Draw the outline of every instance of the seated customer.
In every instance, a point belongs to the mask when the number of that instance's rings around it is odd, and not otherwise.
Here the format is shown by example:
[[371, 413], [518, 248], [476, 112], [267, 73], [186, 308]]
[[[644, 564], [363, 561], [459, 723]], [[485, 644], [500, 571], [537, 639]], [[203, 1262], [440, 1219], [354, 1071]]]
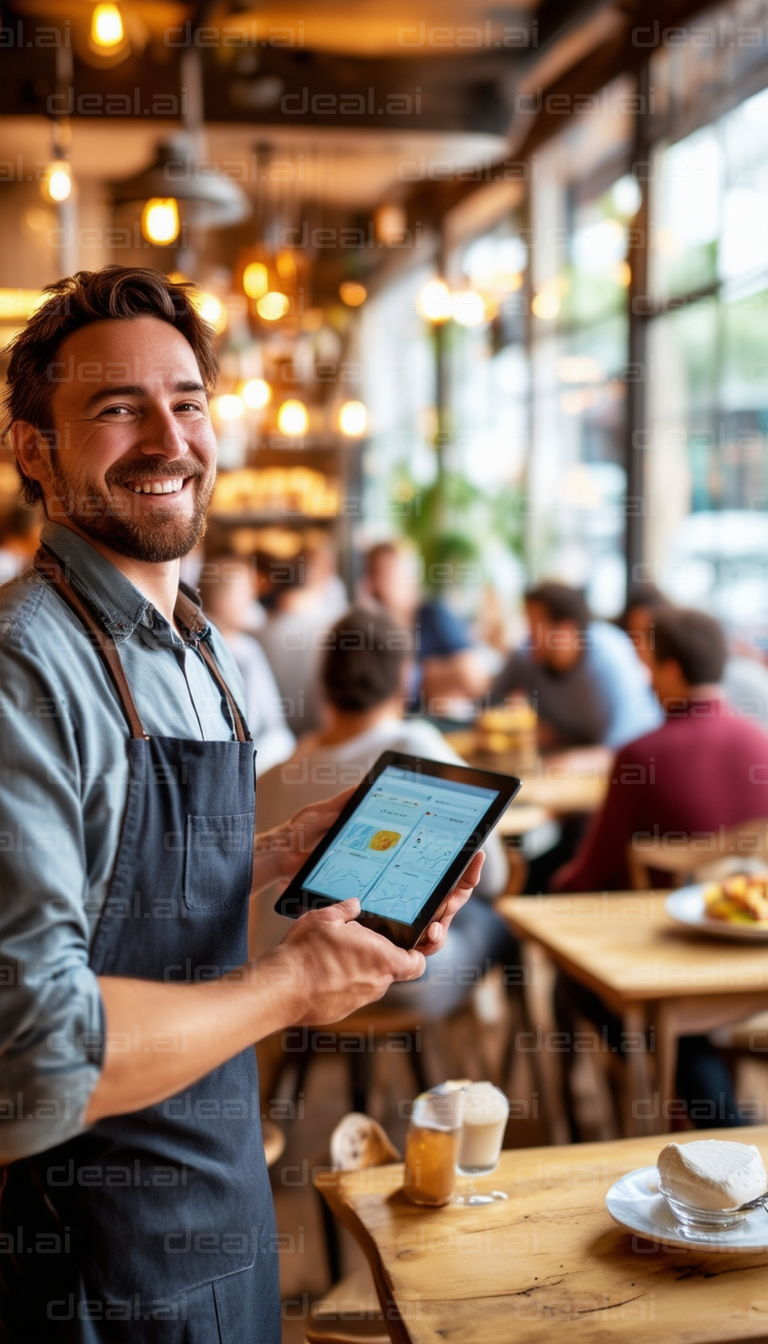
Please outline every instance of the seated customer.
[[[463, 763], [436, 728], [423, 721], [401, 718], [402, 698], [408, 658], [408, 637], [386, 614], [358, 608], [350, 611], [330, 630], [321, 675], [324, 700], [325, 727], [301, 740], [290, 760], [268, 772], [259, 782], [257, 812], [259, 829], [272, 827], [301, 808], [363, 781], [383, 751], [394, 750], [454, 764]], [[518, 950], [499, 917], [482, 899], [471, 902], [455, 919], [445, 948], [430, 961], [426, 976], [416, 984], [398, 986], [389, 992], [388, 1000], [421, 1005], [437, 1014], [449, 1012], [462, 1001], [470, 984], [479, 979], [491, 963], [518, 961]], [[490, 901], [504, 891], [508, 874], [507, 859], [500, 839], [492, 833], [483, 846], [487, 858], [475, 894]], [[284, 934], [284, 921], [270, 911], [276, 897], [274, 891], [261, 902], [255, 946], [265, 950]]]
[[204, 611], [217, 627], [232, 651], [243, 679], [246, 719], [256, 747], [256, 774], [260, 775], [289, 756], [295, 745], [295, 738], [286, 725], [278, 688], [264, 651], [256, 639], [247, 629], [253, 602], [253, 590], [250, 565], [245, 559], [232, 554], [220, 554], [203, 564], [198, 584]]
[[314, 576], [311, 558], [303, 550], [290, 560], [271, 562], [270, 573], [273, 594], [265, 624], [258, 630], [258, 638], [266, 654], [278, 685], [288, 726], [298, 736], [318, 728], [321, 721], [319, 671], [325, 638], [332, 619], [313, 582]]
[[[751, 720], [763, 728], [768, 730], [768, 669], [759, 658], [743, 653], [731, 653], [727, 659], [722, 680], [722, 687], [732, 707], [742, 716]], [[649, 665], [655, 636], [655, 620], [657, 613], [671, 607], [670, 601], [653, 584], [639, 584], [630, 590], [621, 624], [633, 642], [640, 658]]]
[[408, 688], [409, 710], [440, 718], [452, 718], [458, 710], [449, 703], [455, 699], [475, 699], [486, 691], [488, 677], [463, 621], [438, 599], [421, 598], [416, 569], [416, 559], [394, 543], [384, 542], [373, 547], [367, 554], [363, 587], [364, 595], [388, 611], [404, 630], [411, 632], [414, 663], [411, 682]]
[[[622, 748], [615, 757], [608, 797], [574, 860], [555, 875], [552, 885], [555, 890], [584, 892], [628, 889], [630, 882], [626, 852], [634, 836], [713, 832], [768, 815], [768, 779], [763, 765], [768, 759], [768, 735], [733, 712], [719, 686], [726, 660], [726, 640], [718, 623], [700, 611], [667, 609], [655, 614], [655, 640], [649, 657], [653, 684], [666, 716], [662, 726]], [[677, 1085], [678, 1095], [688, 1103], [690, 1118], [697, 1124], [734, 1123], [738, 1113], [729, 1076], [717, 1053], [705, 1037], [685, 1037], [680, 1040]], [[621, 1050], [621, 1025], [591, 993], [562, 976], [557, 987], [558, 1018], [563, 1029], [572, 1031], [575, 1011], [602, 1025], [612, 1048]]]
[[593, 619], [581, 592], [560, 582], [548, 581], [527, 592], [524, 599], [529, 629], [528, 643], [513, 653], [492, 684], [490, 695], [491, 703], [500, 703], [513, 691], [523, 691], [531, 701], [539, 716], [539, 745], [544, 749], [601, 744], [615, 748], [657, 725], [661, 716], [641, 666], [627, 636], [613, 625]]

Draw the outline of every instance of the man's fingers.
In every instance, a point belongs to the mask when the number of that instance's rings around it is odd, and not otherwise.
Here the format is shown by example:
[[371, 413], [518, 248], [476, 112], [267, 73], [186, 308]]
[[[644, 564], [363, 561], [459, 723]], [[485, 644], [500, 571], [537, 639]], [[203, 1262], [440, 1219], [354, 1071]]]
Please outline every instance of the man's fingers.
[[360, 901], [356, 898], [350, 898], [344, 901], [334, 903], [315, 911], [311, 912], [317, 922], [328, 922], [346, 923], [355, 920], [360, 912]]
[[426, 967], [426, 961], [424, 956], [419, 950], [412, 950], [402, 954], [402, 969], [399, 968], [395, 978], [399, 981], [408, 981], [417, 979], [424, 974]]
[[459, 880], [454, 890], [459, 891], [476, 886], [479, 880], [485, 860], [485, 852], [481, 849], [475, 854]]

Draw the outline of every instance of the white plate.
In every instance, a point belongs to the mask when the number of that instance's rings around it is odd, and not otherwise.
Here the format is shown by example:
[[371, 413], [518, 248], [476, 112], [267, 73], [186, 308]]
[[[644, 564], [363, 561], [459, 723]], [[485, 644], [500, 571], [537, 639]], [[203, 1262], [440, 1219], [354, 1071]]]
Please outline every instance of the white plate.
[[613, 1185], [606, 1196], [606, 1208], [616, 1222], [648, 1240], [687, 1249], [705, 1251], [763, 1252], [768, 1250], [768, 1215], [762, 1208], [751, 1212], [739, 1226], [711, 1237], [685, 1231], [677, 1221], [664, 1196], [659, 1193], [657, 1167], [651, 1166], [628, 1172]]
[[768, 921], [751, 925], [734, 923], [706, 916], [703, 885], [699, 884], [681, 888], [671, 893], [667, 898], [665, 904], [666, 911], [675, 922], [683, 926], [715, 937], [748, 942], [768, 942]]

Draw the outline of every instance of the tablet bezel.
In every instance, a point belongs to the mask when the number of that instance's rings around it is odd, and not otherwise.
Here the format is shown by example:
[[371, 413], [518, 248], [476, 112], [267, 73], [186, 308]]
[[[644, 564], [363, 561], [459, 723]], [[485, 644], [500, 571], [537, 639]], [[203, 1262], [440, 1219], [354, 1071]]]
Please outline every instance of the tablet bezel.
[[401, 767], [417, 774], [475, 787], [495, 789], [498, 793], [478, 822], [476, 828], [450, 865], [411, 925], [365, 911], [357, 917], [360, 923], [387, 937], [398, 946], [409, 949], [414, 947], [471, 860], [522, 786], [518, 777], [466, 766], [449, 764], [389, 750], [381, 755], [344, 807], [335, 822], [309, 856], [275, 904], [275, 911], [289, 918], [298, 918], [309, 910], [338, 904], [333, 898], [309, 892], [302, 886], [304, 880], [334, 842], [350, 817], [357, 809], [385, 769], [391, 766]]

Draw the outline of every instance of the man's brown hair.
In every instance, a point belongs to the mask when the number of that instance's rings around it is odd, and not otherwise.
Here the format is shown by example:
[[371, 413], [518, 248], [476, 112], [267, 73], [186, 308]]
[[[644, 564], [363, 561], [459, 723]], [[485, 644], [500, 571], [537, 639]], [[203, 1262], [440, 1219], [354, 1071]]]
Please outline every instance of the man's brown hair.
[[678, 662], [686, 682], [691, 686], [721, 683], [728, 654], [726, 637], [719, 622], [707, 614], [697, 609], [679, 609], [670, 606], [655, 615], [655, 645], [654, 656], [657, 663], [673, 660]]
[[[44, 291], [49, 296], [9, 345], [10, 358], [7, 374], [8, 389], [5, 400], [5, 432], [14, 421], [26, 421], [45, 434], [53, 431], [51, 402], [56, 383], [52, 370], [60, 345], [69, 335], [95, 322], [153, 316], [177, 328], [188, 341], [196, 357], [202, 379], [209, 395], [215, 387], [218, 367], [214, 346], [214, 331], [198, 313], [192, 300], [197, 288], [189, 282], [172, 282], [159, 270], [112, 265], [93, 271], [80, 271], [49, 286]], [[23, 497], [31, 505], [43, 498], [41, 486], [22, 472], [17, 463]]]

